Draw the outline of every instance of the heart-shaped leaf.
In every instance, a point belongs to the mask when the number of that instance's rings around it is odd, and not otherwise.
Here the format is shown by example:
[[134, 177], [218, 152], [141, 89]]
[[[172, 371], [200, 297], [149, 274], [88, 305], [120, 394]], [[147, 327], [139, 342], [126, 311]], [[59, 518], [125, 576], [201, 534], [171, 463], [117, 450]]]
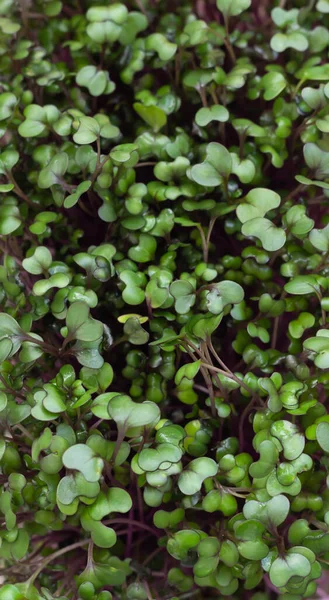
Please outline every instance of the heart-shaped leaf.
[[329, 452], [329, 423], [323, 422], [322, 422], [317, 425], [316, 430], [316, 438], [320, 446], [325, 452]]
[[160, 131], [165, 125], [167, 121], [167, 117], [165, 112], [157, 106], [145, 106], [140, 103], [134, 103], [134, 108], [138, 115], [156, 132]]
[[272, 583], [277, 587], [284, 587], [292, 577], [307, 577], [311, 570], [311, 565], [308, 559], [299, 553], [294, 553], [292, 548], [291, 552], [284, 557], [279, 557], [275, 559], [271, 566], [269, 574]]
[[278, 459], [279, 454], [277, 448], [273, 442], [269, 440], [264, 440], [260, 445], [258, 450], [260, 455], [260, 459], [256, 462], [251, 465], [249, 469], [250, 475], [254, 478], [262, 478], [268, 475], [272, 470]]
[[156, 449], [143, 449], [139, 455], [138, 460], [138, 464], [141, 469], [146, 472], [152, 472], [159, 469], [164, 470], [168, 469], [172, 463], [178, 463], [182, 456], [182, 451], [178, 447], [178, 446], [166, 443], [161, 443]]
[[206, 151], [206, 157], [203, 163], [194, 166], [189, 170], [189, 175], [192, 180], [199, 184], [207, 187], [220, 185], [223, 181], [223, 180], [228, 178], [232, 170], [232, 159], [227, 149], [223, 145], [213, 142], [208, 145]]
[[52, 256], [48, 248], [44, 246], [38, 246], [35, 250], [33, 255], [23, 260], [23, 266], [25, 270], [32, 274], [36, 275], [41, 274], [47, 272], [52, 262]]
[[198, 458], [190, 462], [187, 469], [185, 469], [178, 479], [178, 485], [181, 492], [186, 495], [192, 495], [199, 491], [205, 479], [209, 477], [213, 477], [217, 474], [218, 466], [214, 460], [205, 457], [203, 458]]
[[120, 488], [113, 487], [105, 491], [101, 491], [96, 500], [88, 510], [89, 513], [93, 520], [99, 521], [109, 514], [118, 512], [123, 513], [129, 512], [132, 505], [132, 501], [128, 492]]
[[255, 237], [260, 240], [264, 249], [273, 252], [278, 250], [284, 246], [286, 239], [286, 234], [283, 229], [277, 227], [268, 219], [259, 217], [246, 221], [243, 225], [241, 230], [243, 234], [248, 237]]
[[228, 121], [229, 117], [229, 113], [227, 109], [223, 106], [219, 105], [214, 105], [208, 108], [204, 107], [198, 110], [196, 114], [195, 119], [196, 123], [201, 127], [205, 127], [206, 126], [213, 121], [224, 122]]
[[226, 17], [236, 16], [240, 15], [243, 11], [248, 9], [251, 5], [251, 0], [216, 0], [217, 7]]
[[74, 142], [81, 145], [85, 144], [89, 144], [97, 140], [100, 135], [100, 126], [95, 118], [89, 117], [79, 117], [77, 125], [77, 130], [73, 137]]
[[261, 502], [253, 500], [246, 502], [243, 509], [243, 513], [246, 519], [257, 519], [265, 524], [270, 526], [272, 525], [277, 527], [285, 521], [289, 513], [290, 503], [286, 496], [282, 495], [278, 495], [265, 502]]
[[193, 286], [189, 281], [183, 280], [178, 280], [173, 282], [170, 286], [170, 292], [175, 299], [175, 307], [176, 311], [180, 314], [184, 314], [188, 312], [195, 302], [195, 290]]
[[126, 431], [132, 428], [143, 427], [147, 426], [159, 420], [160, 414], [159, 408], [155, 403], [148, 401], [143, 402], [139, 404], [132, 401], [129, 396], [123, 395], [120, 394], [111, 399], [108, 405], [108, 411], [110, 416], [116, 423], [119, 429]]
[[255, 188], [246, 195], [243, 205], [240, 203], [236, 211], [238, 217], [241, 223], [246, 223], [246, 222], [259, 217], [263, 217], [271, 210], [279, 207], [281, 200], [280, 196], [277, 193], [265, 188]]
[[108, 72], [99, 70], [93, 65], [88, 65], [81, 68], [76, 76], [76, 83], [81, 86], [88, 87], [89, 93], [93, 96], [99, 96], [103, 94], [108, 94], [112, 93], [115, 89], [115, 84], [110, 80]]
[[69, 469], [77, 470], [85, 477], [86, 481], [93, 483], [98, 481], [101, 476], [104, 463], [102, 459], [96, 456], [92, 449], [88, 446], [84, 444], [75, 444], [65, 451], [62, 458], [64, 466]]

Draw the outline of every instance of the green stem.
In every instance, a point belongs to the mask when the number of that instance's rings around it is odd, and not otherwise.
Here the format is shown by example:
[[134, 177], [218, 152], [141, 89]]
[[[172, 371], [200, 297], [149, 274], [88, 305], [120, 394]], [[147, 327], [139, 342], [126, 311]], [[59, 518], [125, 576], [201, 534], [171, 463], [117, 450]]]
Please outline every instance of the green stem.
[[[217, 360], [218, 358], [224, 369], [220, 369], [206, 362], [201, 362], [201, 367], [204, 367], [215, 372], [223, 375], [239, 384], [242, 387], [247, 390], [249, 394], [253, 394], [253, 391], [239, 378], [222, 362], [219, 358], [216, 353]], [[203, 352], [202, 352], [189, 340], [185, 338], [184, 342], [193, 348], [193, 349], [199, 356], [203, 361], [207, 360]], [[196, 359], [196, 357], [193, 358]]]
[[208, 261], [208, 247], [206, 237], [203, 228], [200, 224], [197, 224], [197, 227], [200, 234], [202, 244], [203, 252], [203, 259], [206, 264]]
[[225, 45], [232, 62], [234, 65], [236, 62], [236, 58], [234, 50], [230, 40], [229, 27], [229, 19], [225, 14], [224, 16], [224, 20], [225, 26], [226, 36], [224, 40]]
[[96, 141], [97, 151], [97, 156], [96, 169], [98, 169], [100, 164], [101, 150], [100, 136], [99, 138], [98, 136]]
[[143, 167], [152, 166], [156, 165], [157, 163], [153, 161], [149, 161], [145, 162], [142, 162], [135, 165], [134, 168], [139, 168]]
[[182, 49], [183, 48], [179, 47], [175, 57], [175, 84], [177, 88], [179, 87], [180, 79], [181, 60], [182, 58]]
[[278, 333], [279, 329], [280, 315], [274, 318], [273, 334], [271, 344], [271, 348], [274, 349], [276, 348]]
[[125, 435], [125, 431], [126, 430], [122, 429], [118, 431], [118, 436], [115, 445], [114, 450], [112, 456], [110, 460], [110, 464], [113, 466], [114, 466], [116, 457], [117, 457], [120, 447], [124, 440]]
[[207, 340], [207, 343], [211, 352], [221, 366], [227, 373], [232, 374], [232, 372], [226, 365], [218, 355], [214, 348], [210, 336]]
[[126, 518], [118, 518], [114, 519], [110, 519], [104, 522], [105, 525], [120, 524], [129, 524], [133, 525], [150, 533], [151, 533], [157, 537], [159, 537], [158, 533], [156, 531], [146, 524], [132, 519]]
[[222, 184], [224, 189], [224, 195], [226, 200], [229, 201], [230, 197], [229, 199], [228, 182], [228, 181], [224, 176]]
[[58, 351], [59, 349], [43, 341], [37, 339], [27, 334], [25, 334], [23, 340], [23, 341], [27, 341], [39, 346], [44, 349], [44, 351], [54, 356], [58, 356]]
[[18, 423], [17, 423], [11, 427], [16, 428], [22, 432], [27, 438], [33, 441], [34, 439], [34, 437], [26, 430], [24, 426]]
[[68, 546], [57, 551], [49, 556], [43, 561], [38, 569], [32, 574], [28, 580], [28, 585], [32, 585], [38, 576], [47, 565], [54, 560], [59, 557], [77, 548], [81, 547], [90, 543], [90, 539], [86, 539], [75, 543]]
[[91, 182], [93, 184], [102, 170], [104, 166], [110, 159], [110, 158], [108, 155], [103, 161], [98, 163], [98, 160], [96, 164], [95, 170], [92, 177]]
[[208, 108], [207, 96], [206, 95], [205, 90], [203, 86], [201, 86], [197, 88], [197, 90], [200, 96], [202, 103], [202, 104], [204, 108]]
[[222, 369], [213, 366], [206, 363], [202, 363], [201, 366], [203, 366], [217, 373], [221, 374], [234, 381], [240, 386], [244, 388], [248, 393], [252, 393], [252, 390], [240, 379], [232, 373], [230, 373]]
[[89, 542], [88, 549], [88, 553], [87, 564], [90, 568], [92, 566], [93, 560], [93, 549], [94, 545], [91, 539]]
[[13, 192], [15, 193], [30, 206], [34, 206], [34, 204], [23, 191], [17, 183], [11, 171], [7, 173], [7, 176], [9, 180], [14, 186]]
[[208, 262], [208, 258], [210, 242], [211, 237], [213, 229], [217, 219], [217, 217], [211, 217], [209, 225], [206, 239], [206, 243], [207, 261], [204, 262]]
[[[321, 316], [322, 325], [325, 326], [326, 324], [326, 314], [325, 310], [321, 307]], [[320, 305], [321, 306], [322, 296], [323, 295], [314, 288], [315, 293], [319, 301]]]
[[300, 183], [284, 200], [284, 203], [289, 200], [291, 199], [306, 187], [305, 184]]
[[305, 79], [301, 79], [295, 88], [293, 93], [293, 97], [297, 97], [296, 96], [299, 90], [305, 82], [306, 81]]

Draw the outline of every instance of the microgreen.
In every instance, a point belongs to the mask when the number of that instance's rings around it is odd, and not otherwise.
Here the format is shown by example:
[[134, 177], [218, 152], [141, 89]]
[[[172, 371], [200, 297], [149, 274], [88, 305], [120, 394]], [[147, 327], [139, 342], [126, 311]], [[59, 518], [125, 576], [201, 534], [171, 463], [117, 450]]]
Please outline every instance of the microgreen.
[[329, 65], [329, 2], [223, 0], [171, 3], [155, 0], [116, 2], [41, 0], [34, 3], [0, 0], [0, 421], [0, 600], [170, 600], [226, 598], [255, 600], [325, 598], [329, 551], [329, 414], [326, 400], [329, 389]]

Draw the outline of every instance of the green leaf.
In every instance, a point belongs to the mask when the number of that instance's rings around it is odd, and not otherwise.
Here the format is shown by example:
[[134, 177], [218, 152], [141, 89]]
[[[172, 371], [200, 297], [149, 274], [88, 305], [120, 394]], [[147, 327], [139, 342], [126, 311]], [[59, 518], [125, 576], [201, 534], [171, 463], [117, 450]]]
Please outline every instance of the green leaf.
[[47, 165], [40, 171], [38, 179], [38, 186], [42, 189], [50, 188], [51, 186], [56, 184], [60, 184], [62, 176], [65, 174], [68, 167], [69, 161], [68, 155], [64, 152], [60, 152], [55, 155]]
[[241, 230], [243, 235], [248, 237], [252, 236], [257, 238], [261, 241], [263, 249], [270, 251], [276, 251], [284, 246], [286, 239], [286, 235], [283, 229], [276, 227], [270, 220], [261, 217], [257, 218], [254, 218], [244, 223]]
[[101, 548], [110, 548], [116, 544], [117, 538], [115, 531], [110, 527], [105, 526], [104, 524], [99, 521], [95, 521], [90, 517], [88, 509], [85, 509], [81, 516], [81, 522], [83, 529], [91, 533], [91, 537], [95, 545]]
[[212, 289], [206, 294], [206, 299], [207, 307], [210, 312], [214, 314], [220, 314], [228, 304], [238, 304], [243, 301], [244, 295], [244, 291], [242, 287], [237, 283], [233, 281], [223, 281], [213, 285]]
[[289, 325], [289, 333], [292, 337], [296, 339], [300, 339], [303, 335], [306, 329], [314, 326], [315, 322], [315, 317], [311, 314], [307, 312], [301, 312], [297, 319], [290, 322]]
[[88, 88], [89, 93], [93, 96], [97, 97], [104, 94], [108, 94], [112, 93], [115, 89], [115, 84], [110, 80], [108, 72], [99, 70], [93, 65], [87, 65], [79, 70], [76, 76], [76, 83], [81, 86]]
[[273, 50], [280, 53], [290, 48], [297, 50], [295, 51], [303, 52], [308, 49], [309, 43], [307, 37], [302, 33], [297, 31], [293, 31], [285, 34], [283, 33], [276, 33], [271, 39], [270, 45]]
[[89, 514], [94, 520], [99, 521], [106, 516], [116, 512], [123, 513], [128, 513], [132, 506], [132, 501], [128, 492], [120, 488], [113, 487], [105, 491], [101, 491], [96, 500], [88, 510]]
[[295, 277], [289, 282], [284, 286], [285, 291], [291, 294], [301, 295], [315, 293], [320, 291], [320, 286], [317, 277], [313, 275], [309, 275], [301, 276], [303, 275]]
[[305, 578], [311, 572], [311, 565], [308, 559], [299, 553], [294, 553], [292, 548], [291, 552], [284, 557], [279, 557], [275, 559], [271, 566], [269, 574], [272, 584], [279, 588], [286, 586], [286, 585], [292, 577], [300, 577]]
[[108, 407], [108, 411], [110, 416], [116, 423], [119, 429], [126, 431], [133, 428], [149, 426], [154, 422], [158, 421], [160, 417], [160, 412], [158, 407], [154, 402], [147, 401], [140, 403], [136, 403], [131, 400], [129, 396], [120, 394], [110, 400]]
[[278, 420], [272, 424], [270, 431], [273, 436], [279, 439], [283, 447], [284, 455], [287, 460], [293, 460], [299, 457], [302, 453], [304, 449], [305, 443], [305, 438], [303, 434], [299, 432], [298, 427], [294, 424], [286, 420]]
[[270, 440], [264, 440], [260, 445], [258, 450], [260, 454], [260, 459], [252, 464], [249, 469], [250, 475], [254, 478], [262, 478], [267, 476], [273, 469], [278, 459], [278, 451], [275, 444]]
[[15, 105], [16, 107], [17, 99], [16, 97], [13, 93], [9, 92], [5, 92], [1, 94], [0, 95], [0, 121], [10, 118], [14, 111]]
[[317, 425], [316, 430], [316, 437], [317, 441], [322, 449], [326, 452], [329, 452], [329, 423], [325, 422], [322, 422]]
[[91, 410], [93, 414], [99, 418], [104, 419], [110, 419], [110, 417], [107, 409], [109, 400], [118, 395], [121, 395], [117, 392], [109, 392], [100, 395], [96, 397], [93, 401], [91, 405]]
[[141, 118], [151, 127], [154, 132], [158, 132], [165, 126], [167, 121], [167, 117], [164, 111], [160, 108], [156, 106], [146, 106], [140, 103], [134, 103], [133, 108]]
[[309, 67], [307, 63], [306, 66], [301, 68], [300, 70], [295, 73], [295, 77], [298, 79], [317, 81], [323, 81], [327, 82], [329, 75], [329, 65], [325, 64], [320, 66], [310, 66]]
[[31, 456], [33, 461], [36, 462], [38, 461], [39, 455], [42, 450], [47, 449], [50, 445], [52, 438], [52, 433], [50, 429], [49, 428], [45, 428], [40, 437], [34, 440], [32, 446], [32, 451]]
[[101, 128], [95, 118], [89, 117], [79, 117], [77, 123], [77, 130], [73, 137], [74, 142], [82, 145], [91, 143], [97, 140], [100, 135]]
[[139, 237], [138, 244], [135, 246], [129, 249], [128, 254], [129, 258], [134, 261], [143, 263], [150, 262], [154, 257], [157, 246], [157, 242], [155, 238], [151, 235], [146, 233], [142, 233]]
[[256, 172], [255, 164], [250, 159], [244, 159], [240, 160], [239, 156], [235, 153], [231, 153], [232, 163], [232, 171], [239, 179], [243, 183], [250, 183], [254, 179]]
[[19, 134], [23, 137], [35, 137], [45, 132], [48, 126], [50, 126], [60, 118], [60, 111], [53, 105], [45, 105], [42, 107], [36, 104], [29, 104], [24, 110], [25, 120], [19, 125], [18, 130]]
[[255, 188], [246, 195], [244, 203], [238, 205], [236, 212], [241, 223], [245, 223], [252, 219], [265, 216], [269, 211], [279, 207], [281, 202], [281, 199], [279, 195], [271, 190], [263, 188]]
[[298, 20], [298, 16], [299, 12], [297, 8], [294, 8], [290, 10], [285, 9], [281, 7], [275, 7], [271, 12], [271, 17], [274, 22], [278, 27], [283, 28], [292, 25], [297, 24]]
[[199, 371], [201, 363], [201, 360], [200, 360], [184, 365], [176, 372], [175, 379], [175, 385], [179, 385], [184, 377], [188, 379], [193, 380]]
[[173, 282], [170, 286], [170, 292], [175, 299], [175, 307], [176, 311], [180, 314], [186, 314], [195, 303], [195, 290], [193, 286], [189, 281], [183, 280], [178, 280]]
[[132, 316], [128, 318], [124, 325], [124, 333], [127, 338], [129, 342], [135, 345], [141, 345], [146, 344], [149, 338], [148, 332], [144, 330], [140, 322], [139, 318]]
[[23, 330], [19, 326], [17, 322], [13, 317], [8, 314], [4, 313], [0, 313], [0, 334], [1, 338], [6, 337], [4, 336], [10, 337], [14, 337], [24, 334]]
[[250, 500], [246, 502], [243, 509], [243, 513], [246, 519], [258, 519], [267, 526], [274, 526], [276, 527], [282, 524], [286, 519], [289, 513], [290, 503], [286, 496], [282, 495], [278, 495], [265, 502], [261, 502], [253, 500]]
[[119, 166], [121, 165], [125, 165], [125, 167], [133, 167], [137, 164], [139, 159], [138, 148], [137, 144], [128, 143], [126, 144], [121, 144], [113, 148], [110, 153], [110, 156], [114, 163]]
[[306, 186], [310, 185], [314, 185], [323, 189], [328, 190], [329, 190], [329, 183], [323, 182], [318, 180], [310, 179], [301, 175], [298, 175], [294, 178], [300, 183], [301, 183]]
[[223, 181], [223, 180], [228, 178], [232, 170], [232, 159], [230, 154], [224, 146], [215, 142], [208, 144], [206, 151], [206, 157], [203, 163], [193, 166], [189, 172], [189, 177], [194, 181], [199, 184], [207, 187], [220, 185]]
[[179, 477], [178, 482], [178, 486], [181, 492], [186, 495], [192, 495], [198, 492], [201, 488], [203, 481], [209, 477], [213, 477], [217, 474], [218, 466], [214, 460], [206, 457], [202, 458], [197, 458], [191, 461], [188, 466]]
[[0, 165], [1, 173], [5, 174], [6, 173], [11, 171], [12, 169], [17, 163], [19, 159], [19, 153], [14, 150], [6, 150], [0, 154]]
[[198, 110], [195, 116], [195, 120], [197, 124], [201, 127], [205, 127], [210, 123], [214, 121], [220, 122], [224, 122], [228, 121], [229, 117], [229, 112], [224, 106], [220, 105], [214, 105], [209, 108], [204, 107]]
[[114, 5], [108, 6], [97, 6], [89, 8], [86, 14], [87, 19], [89, 23], [87, 27], [87, 34], [91, 39], [100, 44], [108, 43], [112, 44], [119, 39], [122, 31], [122, 27], [128, 17], [128, 10], [123, 4], [115, 3]]
[[102, 337], [104, 328], [102, 323], [89, 316], [90, 308], [85, 302], [78, 301], [73, 303], [67, 311], [66, 322], [69, 332], [70, 339], [76, 339], [85, 342], [90, 342], [98, 340]]
[[286, 79], [282, 73], [271, 71], [264, 76], [261, 81], [262, 88], [264, 89], [264, 98], [266, 101], [270, 101], [280, 95], [283, 90], [287, 87], [288, 83]]
[[171, 464], [179, 462], [182, 456], [182, 451], [176, 446], [172, 444], [160, 443], [156, 449], [143, 449], [138, 456], [138, 464], [141, 469], [146, 472], [153, 472], [159, 469], [164, 470], [170, 468]]
[[66, 197], [64, 201], [64, 207], [67, 208], [72, 208], [79, 200], [82, 195], [90, 189], [91, 185], [91, 181], [84, 181], [86, 182], [81, 182], [73, 193]]
[[[290, 232], [297, 237], [302, 237], [306, 235], [312, 229], [314, 225], [314, 221], [306, 215], [306, 207], [298, 205], [290, 208], [286, 214], [283, 219], [285, 226], [289, 228]], [[310, 238], [312, 235], [311, 231]]]
[[15, 231], [20, 227], [22, 223], [22, 219], [19, 208], [8, 200], [3, 202], [3, 204], [0, 208], [0, 235], [9, 235]]
[[103, 460], [95, 455], [92, 449], [88, 446], [84, 444], [76, 444], [67, 449], [64, 453], [62, 458], [64, 466], [69, 469], [78, 470], [88, 482], [93, 483], [98, 481], [101, 476], [104, 464]]
[[216, 4], [218, 9], [227, 17], [236, 16], [240, 15], [244, 11], [248, 9], [251, 5], [251, 0], [216, 0]]
[[329, 224], [321, 229], [313, 229], [310, 233], [309, 237], [310, 241], [314, 247], [318, 250], [322, 252], [328, 252], [329, 248]]
[[196, 530], [190, 529], [185, 529], [176, 532], [168, 539], [167, 546], [168, 553], [174, 558], [178, 560], [183, 560], [187, 558], [191, 550], [197, 547], [201, 540], [204, 535], [203, 533]]
[[323, 179], [329, 175], [329, 152], [325, 152], [314, 143], [306, 143], [303, 149], [305, 161], [308, 166], [314, 173], [316, 178]]
[[99, 354], [100, 339], [96, 339], [96, 340], [88, 342], [83, 342], [79, 340], [74, 345], [71, 350], [75, 355], [80, 364], [86, 367], [93, 369], [98, 369], [102, 367], [104, 363], [104, 358]]
[[71, 278], [68, 274], [64, 273], [56, 273], [47, 279], [40, 280], [35, 283], [33, 287], [33, 292], [35, 296], [42, 296], [46, 294], [50, 290], [54, 288], [65, 288], [70, 282]]
[[316, 337], [309, 338], [303, 342], [303, 346], [308, 350], [310, 350], [316, 353], [316, 356], [314, 361], [315, 365], [322, 369], [328, 368], [329, 364], [329, 343], [328, 345], [329, 338], [327, 330], [321, 329], [317, 331]]
[[318, 2], [316, 4], [316, 10], [325, 14], [328, 14], [329, 12], [329, 4], [328, 0], [318, 0]]
[[72, 514], [76, 513], [78, 502], [75, 502], [77, 498], [82, 495], [88, 498], [95, 498], [98, 496], [100, 489], [98, 482], [87, 482], [81, 473], [74, 475], [68, 475], [62, 478], [59, 483], [56, 492], [57, 502], [64, 506], [68, 506], [75, 503]]
[[163, 34], [159, 33], [154, 33], [146, 37], [145, 44], [145, 49], [148, 51], [152, 51], [156, 53], [161, 60], [165, 62], [169, 61], [173, 58], [175, 54], [177, 49], [177, 45], [169, 41]]
[[23, 266], [26, 271], [34, 275], [42, 274], [47, 272], [52, 262], [52, 256], [48, 248], [43, 246], [41, 246], [36, 248], [33, 255], [23, 260]]

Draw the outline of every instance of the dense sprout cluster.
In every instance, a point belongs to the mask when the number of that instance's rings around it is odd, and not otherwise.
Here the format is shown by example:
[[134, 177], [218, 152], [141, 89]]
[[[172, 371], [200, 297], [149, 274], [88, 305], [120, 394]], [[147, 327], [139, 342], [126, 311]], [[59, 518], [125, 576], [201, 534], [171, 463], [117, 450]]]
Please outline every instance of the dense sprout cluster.
[[259, 600], [311, 598], [323, 590], [329, 563], [329, 270], [329, 0], [252, 2], [248, 0], [138, 0], [100, 5], [96, 0], [21, 0], [0, 0], [0, 305], [0, 550], [1, 600], [162, 600], [224, 598]]

